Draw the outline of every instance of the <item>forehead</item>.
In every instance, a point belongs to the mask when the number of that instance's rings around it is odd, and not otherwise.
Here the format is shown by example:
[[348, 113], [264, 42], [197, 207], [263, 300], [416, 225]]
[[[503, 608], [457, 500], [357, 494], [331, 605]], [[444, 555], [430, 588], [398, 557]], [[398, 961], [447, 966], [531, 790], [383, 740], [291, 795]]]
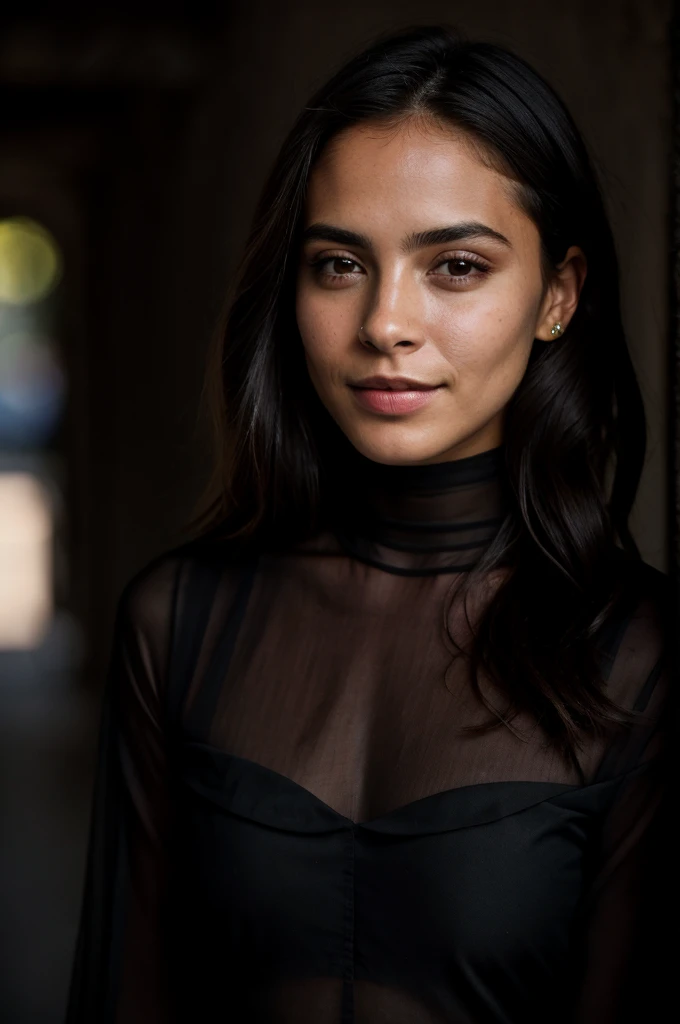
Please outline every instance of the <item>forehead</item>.
[[418, 122], [408, 122], [388, 131], [380, 125], [363, 124], [353, 127], [331, 140], [311, 172], [306, 201], [305, 219], [307, 223], [319, 220], [367, 228], [369, 223], [375, 230], [391, 228], [399, 234], [406, 226], [450, 223], [452, 219], [481, 220], [506, 234], [530, 231], [533, 225], [513, 197], [511, 180], [487, 164], [468, 137], [453, 128]]

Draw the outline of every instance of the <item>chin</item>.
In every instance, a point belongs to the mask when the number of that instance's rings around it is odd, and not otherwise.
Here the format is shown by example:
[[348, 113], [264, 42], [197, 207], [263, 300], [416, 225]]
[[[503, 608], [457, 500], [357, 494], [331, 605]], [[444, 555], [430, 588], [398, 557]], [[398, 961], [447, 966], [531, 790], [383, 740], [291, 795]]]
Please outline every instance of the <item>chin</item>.
[[426, 444], [421, 440], [414, 438], [410, 440], [397, 438], [389, 439], [368, 437], [365, 432], [358, 435], [354, 433], [349, 436], [355, 448], [365, 457], [376, 462], [386, 464], [419, 464], [431, 461], [440, 461], [445, 457], [444, 453], [451, 448], [455, 441], [444, 445], [438, 445]]

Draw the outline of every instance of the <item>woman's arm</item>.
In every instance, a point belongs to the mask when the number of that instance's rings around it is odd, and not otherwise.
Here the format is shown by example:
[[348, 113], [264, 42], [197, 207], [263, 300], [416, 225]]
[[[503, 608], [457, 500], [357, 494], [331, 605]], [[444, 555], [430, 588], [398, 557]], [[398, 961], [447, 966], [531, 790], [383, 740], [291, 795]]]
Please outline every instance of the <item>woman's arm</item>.
[[646, 725], [637, 736], [636, 761], [625, 772], [615, 798], [603, 824], [598, 846], [597, 863], [587, 905], [585, 972], [574, 1024], [630, 1024], [663, 1019], [670, 988], [668, 943], [675, 944], [668, 926], [677, 919], [672, 870], [671, 790], [674, 752], [669, 740], [673, 733], [674, 717], [669, 698], [671, 670], [662, 655], [652, 671], [645, 688], [652, 690], [645, 708]]
[[102, 712], [85, 881], [65, 1024], [142, 1024], [167, 1024], [171, 1019], [164, 931], [162, 923], [168, 876], [168, 841], [172, 818], [163, 710], [163, 687], [167, 669], [173, 588], [177, 566], [171, 559], [154, 563], [128, 583], [118, 603], [111, 659]]

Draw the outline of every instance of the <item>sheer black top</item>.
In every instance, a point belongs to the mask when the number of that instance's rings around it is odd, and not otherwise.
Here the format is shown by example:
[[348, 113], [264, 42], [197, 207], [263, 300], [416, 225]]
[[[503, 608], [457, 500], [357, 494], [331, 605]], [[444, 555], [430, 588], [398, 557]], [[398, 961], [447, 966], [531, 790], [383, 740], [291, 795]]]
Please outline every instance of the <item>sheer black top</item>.
[[627, 1020], [635, 989], [651, 984], [640, 957], [657, 934], [648, 903], [658, 850], [653, 843], [666, 771], [664, 745], [668, 683], [668, 577], [646, 564], [630, 562], [631, 611], [610, 636], [608, 693], [640, 716], [623, 741], [585, 743], [578, 767], [559, 754], [530, 716], [480, 734], [465, 729], [485, 718], [449, 639], [445, 616], [461, 617], [449, 596], [498, 530], [508, 498], [502, 447], [460, 460], [425, 466], [370, 465], [370, 472], [346, 482], [348, 500], [335, 528], [283, 550], [245, 554], [226, 544], [193, 542], [158, 556], [130, 580], [119, 601], [101, 729], [86, 879], [66, 1024], [167, 1024], [172, 1021], [295, 1024], [513, 1024], [572, 1022], [599, 1024]]

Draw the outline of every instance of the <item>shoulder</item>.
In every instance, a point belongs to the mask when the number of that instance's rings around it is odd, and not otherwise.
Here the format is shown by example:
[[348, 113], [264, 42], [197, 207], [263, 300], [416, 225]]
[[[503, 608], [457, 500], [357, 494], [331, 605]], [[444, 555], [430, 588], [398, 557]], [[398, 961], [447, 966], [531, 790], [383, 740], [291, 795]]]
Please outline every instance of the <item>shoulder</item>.
[[199, 538], [185, 542], [163, 551], [147, 561], [129, 577], [120, 594], [117, 606], [117, 617], [123, 623], [128, 623], [150, 635], [166, 629], [177, 603], [184, 600], [190, 586], [208, 588], [228, 584], [229, 579], [237, 576], [239, 568], [250, 558], [251, 550], [247, 545], [231, 542]]
[[639, 593], [640, 597], [663, 605], [671, 599], [672, 593], [672, 581], [669, 574], [641, 560], [625, 559], [623, 563], [626, 569], [631, 587]]
[[624, 605], [624, 620], [630, 626], [634, 626], [641, 639], [645, 635], [647, 644], [660, 649], [668, 642], [675, 604], [673, 583], [671, 577], [666, 573], [641, 560], [625, 559], [621, 562], [622, 570]]
[[620, 565], [622, 586], [621, 603], [616, 619], [616, 639], [609, 685], [610, 694], [618, 703], [630, 708], [639, 708], [648, 703], [656, 683], [669, 667], [675, 602], [672, 580], [668, 574], [643, 561], [621, 556]]

